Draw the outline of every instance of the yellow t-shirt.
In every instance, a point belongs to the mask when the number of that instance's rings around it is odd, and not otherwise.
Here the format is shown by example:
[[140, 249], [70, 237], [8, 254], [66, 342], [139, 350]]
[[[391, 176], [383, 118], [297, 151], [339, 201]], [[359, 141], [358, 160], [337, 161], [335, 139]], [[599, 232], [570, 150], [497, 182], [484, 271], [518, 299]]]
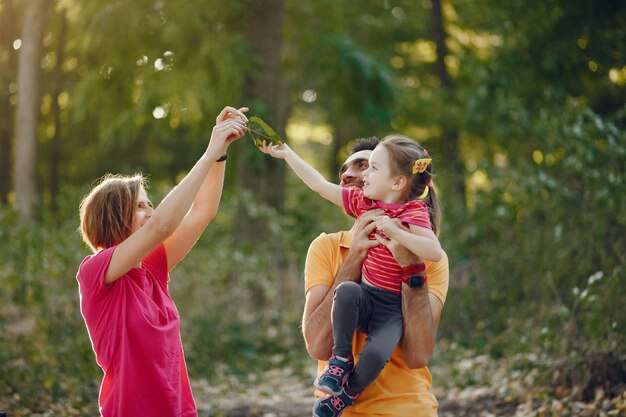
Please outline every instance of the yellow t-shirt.
[[[437, 417], [438, 402], [430, 390], [432, 383], [432, 377], [428, 368], [410, 369], [404, 359], [402, 349], [399, 344], [377, 379], [364, 390], [355, 404], [344, 411], [343, 417], [367, 416], [394, 417]], [[323, 233], [312, 242], [308, 251], [305, 267], [305, 293], [311, 288], [318, 285], [331, 286], [340, 267], [347, 255], [352, 238], [352, 231], [342, 232], [328, 234]], [[428, 291], [436, 296], [445, 304], [449, 281], [448, 259], [446, 253], [437, 263], [425, 262], [428, 279]], [[354, 336], [353, 345], [355, 360], [365, 345], [366, 335], [357, 331]], [[326, 362], [318, 360], [318, 374], [326, 367]], [[322, 392], [315, 392], [316, 397], [322, 396]]]

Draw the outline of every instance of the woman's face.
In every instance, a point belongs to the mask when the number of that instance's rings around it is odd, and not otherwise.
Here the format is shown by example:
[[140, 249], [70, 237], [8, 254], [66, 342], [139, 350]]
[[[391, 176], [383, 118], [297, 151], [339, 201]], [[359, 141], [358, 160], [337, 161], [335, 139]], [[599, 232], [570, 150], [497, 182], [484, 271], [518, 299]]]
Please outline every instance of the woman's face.
[[146, 222], [152, 215], [154, 211], [152, 203], [148, 198], [146, 193], [142, 186], [140, 187], [137, 200], [137, 207], [136, 205], [133, 219], [132, 230], [133, 234], [135, 232], [146, 223]]

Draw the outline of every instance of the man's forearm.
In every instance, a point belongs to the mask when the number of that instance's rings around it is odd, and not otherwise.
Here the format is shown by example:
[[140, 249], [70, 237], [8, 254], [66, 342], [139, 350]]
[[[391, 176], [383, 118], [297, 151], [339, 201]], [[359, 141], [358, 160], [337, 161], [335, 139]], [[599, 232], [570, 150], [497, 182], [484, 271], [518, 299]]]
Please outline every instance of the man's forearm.
[[434, 319], [431, 304], [431, 296], [429, 296], [427, 286], [420, 288], [410, 288], [407, 284], [402, 284], [402, 306], [404, 323], [403, 325], [404, 329], [402, 342], [402, 346], [406, 363], [412, 368], [419, 368], [427, 365], [434, 349], [438, 324]]
[[356, 251], [351, 251], [339, 269], [332, 285], [328, 290], [323, 300], [303, 322], [303, 333], [309, 354], [317, 359], [326, 360], [330, 357], [333, 345], [333, 337], [331, 317], [332, 306], [335, 288], [343, 282], [350, 281], [358, 281], [361, 275], [361, 268], [364, 256]]

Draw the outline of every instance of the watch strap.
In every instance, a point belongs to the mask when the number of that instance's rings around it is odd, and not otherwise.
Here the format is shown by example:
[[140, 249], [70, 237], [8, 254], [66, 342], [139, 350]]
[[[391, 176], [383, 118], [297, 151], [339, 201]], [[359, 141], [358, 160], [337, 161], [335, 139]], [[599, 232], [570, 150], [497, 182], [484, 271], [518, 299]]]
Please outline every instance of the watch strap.
[[[415, 264], [404, 267], [401, 268], [401, 277], [403, 282], [413, 288], [419, 288], [425, 285], [427, 280], [427, 276], [425, 272], [426, 268], [424, 262], [419, 264]], [[417, 282], [417, 278], [419, 278], [419, 282]]]

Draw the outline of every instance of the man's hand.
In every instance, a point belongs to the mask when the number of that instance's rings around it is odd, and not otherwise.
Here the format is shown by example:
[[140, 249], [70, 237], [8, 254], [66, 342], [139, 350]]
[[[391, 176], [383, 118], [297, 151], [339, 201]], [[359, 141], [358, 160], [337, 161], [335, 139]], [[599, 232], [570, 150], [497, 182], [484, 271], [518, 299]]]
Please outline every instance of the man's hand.
[[[377, 242], [387, 247], [390, 251], [392, 255], [401, 267], [422, 263], [422, 261], [418, 256], [411, 252], [397, 241], [388, 237], [383, 236], [376, 232], [375, 237]], [[378, 216], [375, 224], [380, 224], [379, 228], [383, 227], [382, 231], [387, 235], [390, 228], [397, 228], [406, 227], [401, 224], [400, 219], [394, 218], [392, 219], [387, 216]]]
[[353, 231], [353, 236], [350, 251], [360, 253], [364, 259], [368, 250], [378, 245], [379, 241], [369, 239], [370, 234], [375, 230], [376, 226], [374, 221], [375, 217], [380, 216], [384, 211], [380, 209], [374, 209], [361, 214], [356, 221]]

